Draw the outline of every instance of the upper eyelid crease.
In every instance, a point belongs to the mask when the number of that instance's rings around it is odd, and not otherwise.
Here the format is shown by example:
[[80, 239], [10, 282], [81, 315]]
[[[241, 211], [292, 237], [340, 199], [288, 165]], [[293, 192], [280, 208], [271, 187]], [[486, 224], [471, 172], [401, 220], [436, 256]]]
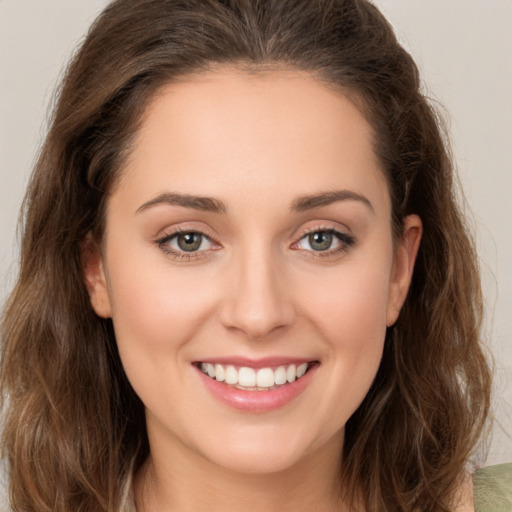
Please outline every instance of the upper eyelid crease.
[[[336, 235], [338, 238], [355, 241], [355, 239], [352, 234], [334, 227], [325, 225], [316, 225], [303, 230], [296, 240], [296, 241], [300, 240], [309, 235], [316, 232], [329, 232]], [[195, 233], [199, 234], [212, 242], [217, 243], [214, 238], [204, 230], [185, 227], [179, 227], [169, 232], [165, 232], [156, 238], [155, 241], [158, 244], [169, 240], [183, 233]]]
[[[207, 250], [199, 251], [195, 251], [188, 253], [167, 247], [168, 242], [177, 236], [184, 233], [198, 233], [213, 244], [217, 244], [209, 235], [204, 232], [199, 230], [179, 228], [172, 233], [164, 234], [154, 242], [166, 252], [172, 254], [180, 259], [185, 259], [192, 260], [192, 259], [204, 257], [204, 252], [208, 252]], [[292, 245], [298, 244], [302, 240], [311, 234], [317, 232], [328, 232], [334, 235], [338, 240], [342, 244], [340, 248], [327, 250], [322, 252], [318, 252], [316, 256], [328, 257], [335, 253], [347, 251], [349, 247], [356, 245], [356, 239], [351, 235], [333, 228], [316, 226], [305, 231], [302, 234]], [[314, 253], [316, 251], [311, 251], [303, 250]]]
[[302, 240], [310, 235], [314, 233], [321, 232], [326, 232], [332, 234], [342, 242], [346, 244], [353, 245], [356, 243], [356, 238], [352, 235], [334, 228], [313, 228], [315, 229], [308, 230], [303, 233], [294, 244]]
[[158, 245], [166, 242], [182, 234], [195, 233], [200, 235], [206, 239], [213, 243], [217, 243], [212, 236], [203, 231], [195, 229], [183, 229], [179, 228], [173, 232], [165, 233], [158, 237], [155, 241]]
[[210, 236], [203, 232], [196, 230], [178, 229], [170, 234], [164, 234], [153, 242], [165, 253], [172, 255], [174, 259], [188, 261], [198, 260], [204, 257], [204, 253], [208, 252], [208, 250], [194, 251], [189, 252], [181, 250], [178, 250], [167, 245], [171, 240], [181, 234], [192, 233], [196, 233], [200, 235], [211, 243], [216, 245], [216, 243]]

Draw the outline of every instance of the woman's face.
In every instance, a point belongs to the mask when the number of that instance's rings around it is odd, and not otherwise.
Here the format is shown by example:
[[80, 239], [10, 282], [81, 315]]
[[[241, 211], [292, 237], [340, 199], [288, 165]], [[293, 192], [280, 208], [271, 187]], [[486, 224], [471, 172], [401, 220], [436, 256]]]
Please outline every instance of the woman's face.
[[152, 454], [205, 462], [244, 472], [268, 472], [288, 468], [309, 458], [339, 456], [345, 425], [366, 394], [379, 368], [386, 330], [396, 319], [406, 293], [421, 232], [419, 218], [407, 217], [403, 239], [393, 245], [388, 185], [373, 151], [371, 128], [352, 102], [303, 73], [278, 71], [250, 75], [234, 69], [225, 68], [164, 87], [151, 101], [120, 181], [109, 198], [101, 256], [85, 263], [87, 280], [95, 312], [113, 320], [120, 355], [129, 380], [145, 405]]

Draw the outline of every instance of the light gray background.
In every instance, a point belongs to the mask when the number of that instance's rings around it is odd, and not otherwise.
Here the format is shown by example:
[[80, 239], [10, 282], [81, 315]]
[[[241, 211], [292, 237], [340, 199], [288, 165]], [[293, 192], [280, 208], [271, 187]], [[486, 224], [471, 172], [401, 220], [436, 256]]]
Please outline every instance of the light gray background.
[[[496, 359], [495, 407], [497, 418], [487, 464], [512, 461], [512, 268], [512, 159], [509, 152], [512, 142], [512, 0], [374, 0], [395, 26], [399, 38], [419, 64], [429, 95], [444, 105], [449, 115], [454, 149], [463, 186], [474, 216], [483, 274], [487, 309], [486, 339]], [[0, 305], [4, 300], [16, 274], [17, 250], [15, 236], [17, 215], [29, 174], [45, 131], [45, 120], [54, 87], [71, 53], [96, 15], [106, 4], [106, 0], [0, 0]]]

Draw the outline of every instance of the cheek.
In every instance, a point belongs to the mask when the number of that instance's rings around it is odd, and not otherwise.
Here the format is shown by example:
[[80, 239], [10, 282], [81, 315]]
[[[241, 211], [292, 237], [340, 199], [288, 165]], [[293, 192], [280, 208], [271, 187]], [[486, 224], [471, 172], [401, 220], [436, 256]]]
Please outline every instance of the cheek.
[[358, 399], [362, 399], [370, 385], [377, 371], [381, 359], [386, 330], [386, 300], [387, 296], [385, 287], [374, 286], [378, 283], [370, 283], [366, 286], [359, 280], [355, 288], [347, 288], [339, 294], [337, 300], [325, 305], [326, 319], [324, 323], [326, 336], [330, 343], [330, 347], [335, 357], [335, 364], [338, 370], [337, 374], [342, 376], [351, 381], [344, 386], [355, 386], [354, 393], [348, 393]]
[[378, 261], [371, 264], [353, 268], [346, 272], [340, 268], [336, 275], [332, 275], [323, 290], [308, 288], [308, 308], [304, 313], [316, 327], [328, 355], [327, 361], [330, 378], [319, 405], [326, 413], [331, 431], [335, 431], [345, 424], [366, 396], [380, 365], [386, 332], [386, 316], [389, 278], [389, 265], [379, 265]]
[[[109, 292], [112, 309], [112, 316], [119, 352], [127, 374], [136, 390], [157, 378], [157, 368], [168, 374], [169, 364], [180, 359], [180, 355], [199, 328], [209, 317], [214, 302], [212, 290], [208, 285], [209, 281], [201, 276], [201, 270], [195, 269], [190, 272], [176, 272], [172, 266], [162, 262], [163, 258], [157, 257], [158, 261], [150, 261], [146, 258], [138, 257], [132, 252], [131, 257], [126, 261], [119, 255], [112, 254], [111, 261], [115, 261], [116, 265], [109, 268]], [[171, 378], [178, 377], [182, 368], [177, 367], [178, 375], [166, 377]]]
[[389, 286], [389, 271], [385, 265], [372, 264], [357, 266], [333, 272], [326, 281], [326, 285], [321, 288], [309, 287], [301, 293], [308, 296], [307, 307], [316, 324], [334, 349], [362, 351], [374, 345], [376, 340], [381, 340], [386, 327], [386, 317]]

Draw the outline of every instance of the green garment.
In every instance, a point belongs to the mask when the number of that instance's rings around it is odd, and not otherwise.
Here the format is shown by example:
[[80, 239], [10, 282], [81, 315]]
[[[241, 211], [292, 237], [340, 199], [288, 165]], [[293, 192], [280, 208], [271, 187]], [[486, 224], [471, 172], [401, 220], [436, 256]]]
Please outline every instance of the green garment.
[[508, 463], [487, 467], [477, 470], [473, 477], [475, 512], [512, 512], [512, 463]]

